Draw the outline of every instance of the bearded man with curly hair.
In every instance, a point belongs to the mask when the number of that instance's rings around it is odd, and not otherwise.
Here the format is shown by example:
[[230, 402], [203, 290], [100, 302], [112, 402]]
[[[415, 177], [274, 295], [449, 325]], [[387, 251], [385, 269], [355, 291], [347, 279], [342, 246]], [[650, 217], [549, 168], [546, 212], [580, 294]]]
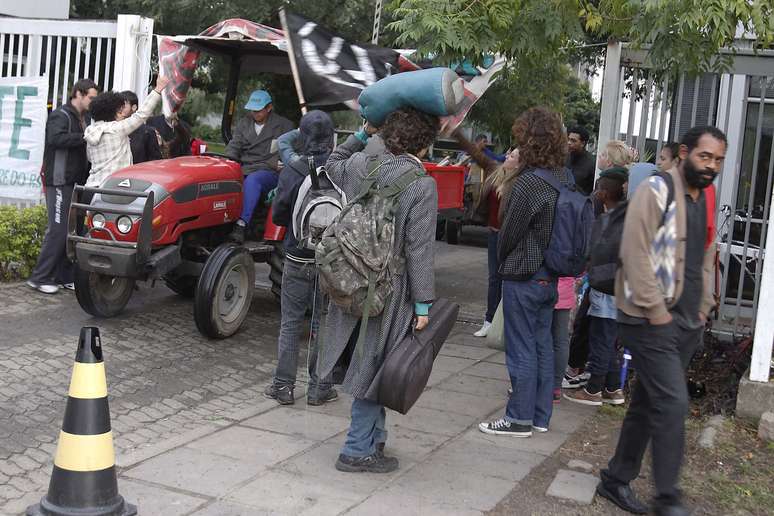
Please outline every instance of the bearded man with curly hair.
[[512, 131], [520, 153], [520, 173], [510, 192], [506, 214], [502, 222], [498, 246], [499, 272], [503, 279], [502, 291], [506, 361], [513, 389], [503, 417], [478, 425], [481, 431], [488, 434], [530, 437], [533, 432], [547, 432], [552, 413], [554, 373], [554, 357], [552, 331], [553, 308], [557, 300], [557, 277], [544, 266], [543, 254], [550, 242], [559, 192], [537, 174], [538, 170], [548, 171], [563, 185], [574, 184], [571, 172], [564, 167], [567, 153], [567, 141], [560, 115], [546, 108], [536, 107], [528, 110], [515, 121]]

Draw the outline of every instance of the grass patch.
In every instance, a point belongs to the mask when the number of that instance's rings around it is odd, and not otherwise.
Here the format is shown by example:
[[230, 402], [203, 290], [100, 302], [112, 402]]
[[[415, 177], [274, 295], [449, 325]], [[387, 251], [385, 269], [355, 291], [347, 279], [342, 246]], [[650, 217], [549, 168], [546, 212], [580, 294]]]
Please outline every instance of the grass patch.
[[733, 420], [725, 422], [716, 435], [714, 449], [706, 450], [698, 447], [697, 442], [701, 426], [695, 419], [689, 422], [686, 461], [683, 473], [683, 485], [688, 495], [714, 513], [732, 513], [740, 511], [746, 511], [753, 514], [771, 514], [770, 510], [774, 507], [774, 446], [770, 443], [764, 443], [758, 439], [754, 427]]

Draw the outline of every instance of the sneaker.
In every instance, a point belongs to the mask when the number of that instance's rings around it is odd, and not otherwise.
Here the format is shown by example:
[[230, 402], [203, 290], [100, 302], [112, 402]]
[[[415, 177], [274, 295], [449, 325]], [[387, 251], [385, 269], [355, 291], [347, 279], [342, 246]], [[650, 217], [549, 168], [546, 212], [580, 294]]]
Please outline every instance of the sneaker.
[[606, 389], [603, 389], [602, 396], [602, 402], [607, 404], [616, 405], [621, 405], [625, 403], [625, 398], [622, 389], [618, 389], [611, 392]]
[[61, 288], [68, 290], [73, 291], [75, 290], [75, 286], [73, 282], [69, 283], [59, 284], [58, 287]]
[[564, 392], [563, 397], [571, 401], [582, 404], [592, 406], [602, 406], [602, 392], [594, 394], [589, 393], [585, 388], [581, 389], [570, 392]]
[[492, 325], [490, 321], [485, 321], [482, 326], [478, 331], [473, 334], [476, 337], [486, 337], [488, 333], [488, 332]]
[[549, 431], [550, 430], [546, 427], [542, 427], [533, 425], [532, 428], [533, 431], [539, 433], [545, 433]]
[[552, 400], [554, 404], [559, 404], [561, 400], [562, 394], [561, 388], [557, 388], [553, 390], [552, 396]]
[[338, 394], [336, 390], [332, 388], [330, 388], [314, 397], [310, 396], [307, 397], [307, 405], [318, 406], [322, 405], [325, 403], [334, 401], [338, 399]]
[[532, 433], [532, 425], [523, 425], [509, 422], [503, 418], [487, 422], [483, 422], [479, 424], [479, 430], [484, 433], [495, 435], [510, 435], [518, 437], [531, 437]]
[[276, 400], [281, 405], [292, 405], [295, 401], [292, 387], [288, 385], [282, 386], [277, 386], [272, 383], [267, 386], [263, 393], [264, 397]]
[[59, 290], [59, 286], [51, 284], [39, 284], [31, 280], [27, 280], [26, 285], [31, 288], [36, 290], [42, 293], [49, 294], [56, 294]]
[[562, 388], [567, 389], [576, 389], [585, 386], [588, 381], [590, 377], [590, 373], [577, 373], [575, 370], [568, 368], [563, 378], [562, 383]]
[[389, 473], [398, 469], [399, 465], [398, 459], [393, 457], [388, 457], [375, 453], [366, 457], [353, 457], [342, 454], [340, 454], [335, 464], [336, 469], [343, 472], [352, 472], [381, 473]]

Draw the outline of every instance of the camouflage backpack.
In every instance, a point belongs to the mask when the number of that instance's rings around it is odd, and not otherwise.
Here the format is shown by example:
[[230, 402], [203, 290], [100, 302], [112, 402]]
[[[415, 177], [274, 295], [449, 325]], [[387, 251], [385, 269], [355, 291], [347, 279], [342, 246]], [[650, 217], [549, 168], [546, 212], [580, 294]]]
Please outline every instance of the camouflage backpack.
[[404, 259], [395, 255], [395, 233], [394, 218], [398, 197], [411, 183], [424, 176], [424, 170], [415, 166], [406, 166], [399, 177], [388, 186], [381, 187], [377, 186], [378, 170], [385, 162], [376, 158], [368, 165], [368, 173], [357, 196], [350, 201], [324, 232], [316, 248], [316, 259], [321, 290], [336, 304], [352, 315], [363, 318], [362, 329], [366, 326], [368, 317], [381, 314], [392, 292], [392, 277], [403, 271]]

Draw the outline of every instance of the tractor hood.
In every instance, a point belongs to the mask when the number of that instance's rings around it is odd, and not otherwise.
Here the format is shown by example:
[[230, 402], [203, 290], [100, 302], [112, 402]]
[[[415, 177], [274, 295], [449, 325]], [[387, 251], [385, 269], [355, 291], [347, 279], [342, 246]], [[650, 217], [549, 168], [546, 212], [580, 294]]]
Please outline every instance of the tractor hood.
[[[171, 195], [179, 203], [192, 201], [201, 196], [241, 191], [242, 175], [241, 168], [238, 163], [223, 158], [204, 156], [189, 156], [165, 160], [146, 162], [128, 167], [115, 172], [102, 184], [103, 188], [132, 191], [153, 191], [156, 205]], [[130, 205], [143, 200], [130, 196], [121, 196], [98, 194], [91, 204], [96, 206], [102, 203]]]

